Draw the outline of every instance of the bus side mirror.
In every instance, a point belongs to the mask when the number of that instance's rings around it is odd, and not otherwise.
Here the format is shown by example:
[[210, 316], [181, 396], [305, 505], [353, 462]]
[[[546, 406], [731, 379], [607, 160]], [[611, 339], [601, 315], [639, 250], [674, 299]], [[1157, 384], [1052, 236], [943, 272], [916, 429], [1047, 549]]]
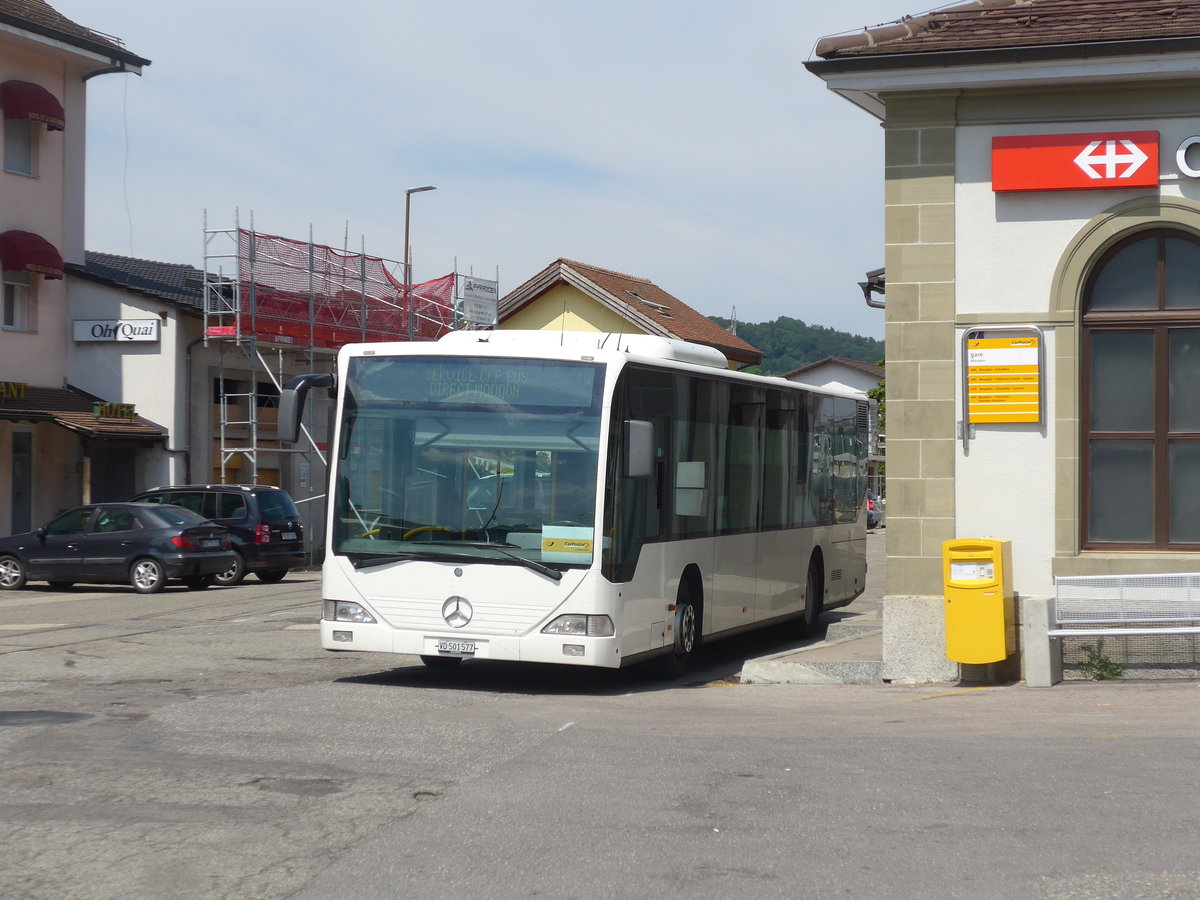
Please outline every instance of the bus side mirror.
[[321, 387], [330, 388], [334, 387], [334, 376], [328, 373], [298, 375], [288, 382], [281, 394], [278, 418], [278, 436], [280, 441], [294, 443], [299, 440], [301, 421], [308, 392], [311, 387]]
[[646, 478], [652, 474], [654, 459], [654, 440], [653, 423], [634, 419], [625, 421], [625, 475], [631, 478]]

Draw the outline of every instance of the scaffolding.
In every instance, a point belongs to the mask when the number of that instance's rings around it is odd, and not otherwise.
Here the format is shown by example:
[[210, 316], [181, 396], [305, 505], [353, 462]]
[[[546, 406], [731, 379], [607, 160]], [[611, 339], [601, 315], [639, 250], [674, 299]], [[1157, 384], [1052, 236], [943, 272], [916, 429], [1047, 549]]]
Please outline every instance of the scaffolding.
[[[407, 288], [403, 263], [325, 246], [305, 241], [258, 233], [253, 226], [242, 228], [236, 217], [233, 229], [209, 229], [206, 212], [204, 227], [203, 335], [204, 346], [217, 345], [215, 468], [219, 466], [219, 482], [225, 483], [229, 469], [250, 465], [250, 483], [258, 483], [260, 455], [298, 453], [326, 464], [323, 449], [305, 427], [305, 444], [296, 448], [281, 447], [279, 441], [263, 437], [263, 425], [274, 426], [276, 400], [283, 386], [286, 357], [302, 356], [308, 373], [331, 367], [337, 348], [349, 342], [435, 340], [455, 326], [456, 273]], [[248, 389], [226, 375], [228, 369], [251, 372]], [[268, 380], [260, 385], [259, 374]]]

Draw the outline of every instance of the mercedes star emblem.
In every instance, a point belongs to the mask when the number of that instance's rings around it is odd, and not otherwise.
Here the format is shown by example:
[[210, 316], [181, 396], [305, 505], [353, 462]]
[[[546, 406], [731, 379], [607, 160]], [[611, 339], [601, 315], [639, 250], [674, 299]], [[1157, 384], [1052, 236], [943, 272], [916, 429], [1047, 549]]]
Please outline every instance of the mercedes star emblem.
[[441, 612], [444, 620], [451, 628], [462, 628], [470, 622], [473, 614], [473, 608], [471, 604], [466, 598], [459, 596], [451, 596], [443, 603]]

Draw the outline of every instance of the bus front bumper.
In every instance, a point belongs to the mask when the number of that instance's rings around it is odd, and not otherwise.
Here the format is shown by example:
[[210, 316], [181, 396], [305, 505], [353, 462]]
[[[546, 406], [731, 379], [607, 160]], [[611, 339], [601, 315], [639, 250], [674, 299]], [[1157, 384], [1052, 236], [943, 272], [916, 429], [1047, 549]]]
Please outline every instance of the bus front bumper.
[[427, 656], [437, 656], [594, 666], [616, 668], [622, 664], [616, 637], [591, 637], [537, 634], [519, 636], [462, 634], [397, 630], [385, 625], [322, 620], [320, 624], [321, 648], [333, 651], [360, 651]]

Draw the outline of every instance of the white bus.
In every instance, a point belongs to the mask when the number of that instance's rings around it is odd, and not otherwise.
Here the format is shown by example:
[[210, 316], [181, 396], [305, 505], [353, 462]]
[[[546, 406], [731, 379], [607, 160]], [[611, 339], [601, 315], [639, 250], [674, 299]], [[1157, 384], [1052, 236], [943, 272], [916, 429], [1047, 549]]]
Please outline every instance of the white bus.
[[279, 433], [294, 440], [308, 387], [336, 385], [337, 409], [329, 463], [330, 486], [320, 634], [323, 649], [418, 655], [429, 666], [451, 666], [470, 658], [617, 667], [657, 657], [667, 675], [680, 675], [700, 642], [753, 628], [791, 624], [799, 634], [815, 626], [822, 611], [850, 603], [865, 587], [867, 403], [856, 395], [730, 371], [724, 355], [709, 347], [649, 336], [507, 331], [452, 332], [437, 342], [347, 345], [339, 352], [336, 375], [299, 376], [284, 390]]

